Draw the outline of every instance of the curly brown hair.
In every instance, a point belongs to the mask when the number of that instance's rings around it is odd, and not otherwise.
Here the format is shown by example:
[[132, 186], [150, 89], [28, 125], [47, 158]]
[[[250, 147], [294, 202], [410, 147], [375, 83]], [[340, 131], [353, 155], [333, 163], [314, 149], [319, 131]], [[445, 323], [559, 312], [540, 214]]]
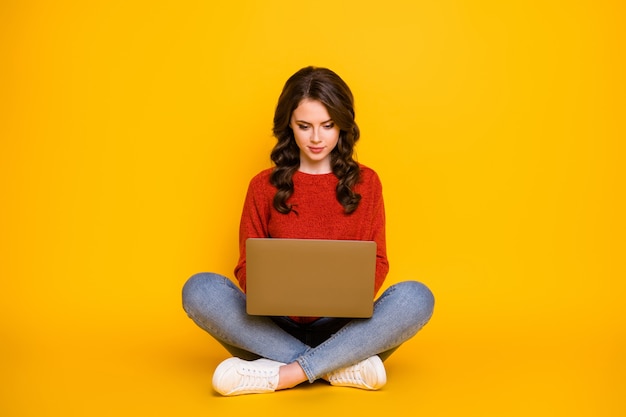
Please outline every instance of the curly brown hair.
[[309, 66], [299, 70], [287, 80], [279, 97], [273, 121], [273, 133], [278, 141], [271, 152], [271, 160], [276, 164], [269, 180], [277, 189], [273, 202], [274, 207], [283, 214], [289, 213], [292, 207], [285, 202], [293, 193], [294, 188], [292, 178], [300, 164], [300, 152], [295, 140], [290, 124], [292, 113], [304, 99], [316, 100], [323, 104], [334, 122], [340, 129], [338, 144], [330, 153], [332, 173], [339, 179], [336, 189], [337, 200], [343, 205], [345, 213], [352, 213], [358, 206], [362, 196], [352, 190], [360, 179], [360, 166], [353, 158], [354, 147], [360, 136], [360, 132], [355, 120], [354, 101], [352, 93], [347, 84], [331, 69]]

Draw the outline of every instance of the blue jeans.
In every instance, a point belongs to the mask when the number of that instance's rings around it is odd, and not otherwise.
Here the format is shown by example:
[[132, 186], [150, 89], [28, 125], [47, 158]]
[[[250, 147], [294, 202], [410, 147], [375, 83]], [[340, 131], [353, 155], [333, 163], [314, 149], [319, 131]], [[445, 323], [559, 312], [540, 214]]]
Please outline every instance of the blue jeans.
[[246, 296], [230, 279], [214, 273], [203, 273], [192, 276], [183, 287], [183, 307], [191, 319], [219, 342], [234, 356], [249, 360], [261, 357], [285, 363], [298, 362], [311, 382], [337, 369], [352, 365], [374, 355], [378, 355], [384, 360], [404, 342], [414, 336], [429, 320], [433, 312], [434, 298], [429, 289], [419, 282], [407, 281], [390, 286], [375, 302], [373, 317], [366, 319], [352, 319], [322, 318], [310, 324], [299, 324], [285, 317], [252, 316], [246, 313]]

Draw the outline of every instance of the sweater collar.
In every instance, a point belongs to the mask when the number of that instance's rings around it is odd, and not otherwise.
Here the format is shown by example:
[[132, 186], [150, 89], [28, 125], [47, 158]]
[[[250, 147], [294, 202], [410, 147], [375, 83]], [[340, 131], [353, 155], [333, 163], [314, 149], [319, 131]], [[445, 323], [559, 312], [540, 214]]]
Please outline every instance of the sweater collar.
[[310, 184], [333, 183], [337, 181], [336, 177], [333, 173], [319, 174], [313, 174], [305, 173], [300, 171], [296, 171], [293, 177], [293, 181], [304, 184]]

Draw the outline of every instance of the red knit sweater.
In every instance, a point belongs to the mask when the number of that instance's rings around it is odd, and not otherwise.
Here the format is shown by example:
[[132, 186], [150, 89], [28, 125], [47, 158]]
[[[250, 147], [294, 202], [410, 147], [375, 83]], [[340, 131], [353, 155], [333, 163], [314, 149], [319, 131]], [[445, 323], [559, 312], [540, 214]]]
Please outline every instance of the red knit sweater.
[[[308, 174], [298, 171], [293, 175], [294, 191], [286, 203], [293, 207], [290, 213], [282, 214], [273, 207], [273, 199], [277, 189], [270, 182], [271, 169], [264, 170], [251, 179], [247, 193], [241, 218], [239, 239], [240, 257], [234, 272], [242, 290], [246, 291], [246, 262], [245, 243], [247, 238], [257, 238], [261, 237], [348, 240], [374, 240], [377, 244], [377, 252], [375, 294], [380, 289], [389, 269], [386, 253], [384, 204], [382, 194], [382, 185], [376, 173], [371, 169], [361, 165], [361, 181], [355, 186], [355, 190], [362, 198], [357, 209], [352, 214], [346, 214], [341, 204], [337, 201], [335, 190], [338, 180], [332, 173], [316, 175]], [[305, 319], [299, 321], [310, 321]]]

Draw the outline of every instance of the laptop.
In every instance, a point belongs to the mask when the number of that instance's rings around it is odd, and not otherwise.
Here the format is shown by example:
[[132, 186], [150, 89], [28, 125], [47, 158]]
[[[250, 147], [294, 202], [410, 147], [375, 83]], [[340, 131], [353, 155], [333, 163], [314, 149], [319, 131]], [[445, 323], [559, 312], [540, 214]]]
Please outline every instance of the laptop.
[[247, 312], [251, 315], [280, 316], [367, 318], [372, 316], [376, 262], [376, 243], [371, 241], [294, 239], [251, 238], [246, 240], [246, 286]]

